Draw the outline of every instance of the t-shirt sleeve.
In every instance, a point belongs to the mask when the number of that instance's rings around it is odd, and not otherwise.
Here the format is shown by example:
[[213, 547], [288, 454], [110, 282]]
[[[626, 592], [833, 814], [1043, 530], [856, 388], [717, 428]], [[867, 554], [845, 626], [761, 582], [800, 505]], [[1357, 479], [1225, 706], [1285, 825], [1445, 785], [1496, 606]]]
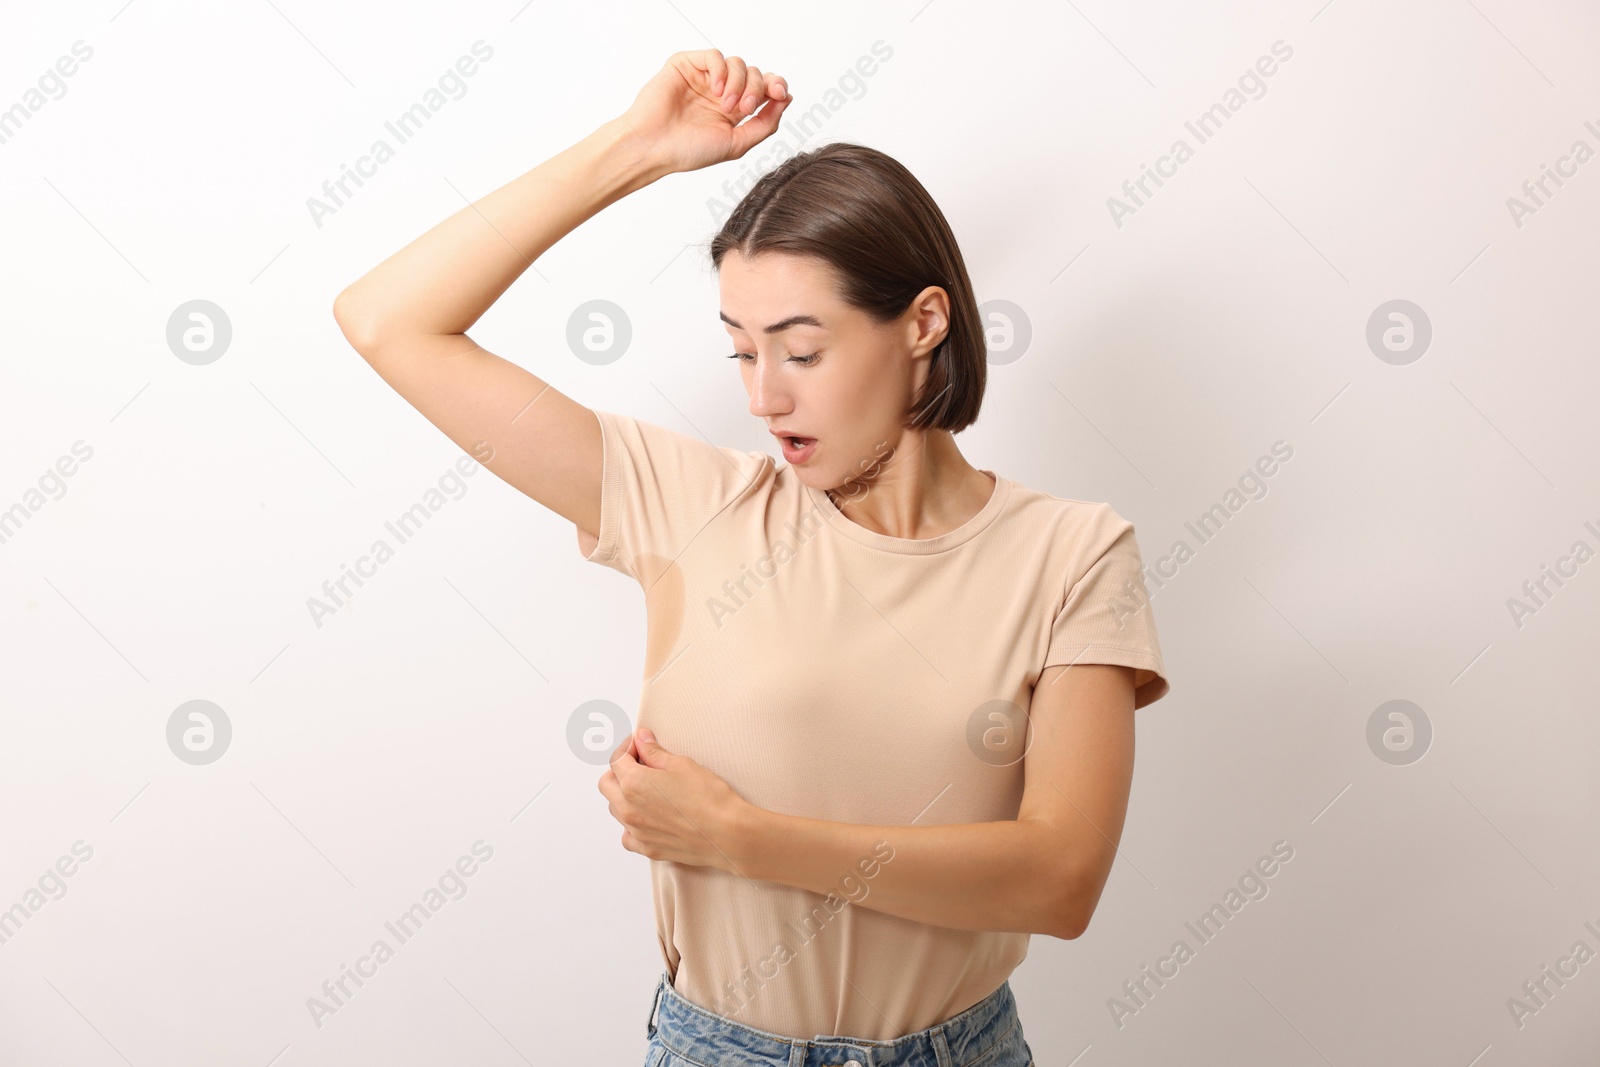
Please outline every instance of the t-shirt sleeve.
[[1093, 525], [1092, 540], [1081, 558], [1092, 562], [1070, 588], [1052, 624], [1052, 635], [1041, 670], [1052, 665], [1092, 663], [1118, 664], [1135, 668], [1135, 709], [1143, 707], [1167, 694], [1169, 687], [1151, 604], [1144, 580], [1141, 556], [1132, 524], [1104, 506]]
[[595, 538], [578, 530], [579, 548], [586, 560], [599, 563], [634, 578], [646, 588], [691, 545], [695, 538], [729, 505], [773, 468], [770, 456], [713, 445], [697, 438], [618, 413], [595, 410], [601, 428], [603, 447], [600, 528]]

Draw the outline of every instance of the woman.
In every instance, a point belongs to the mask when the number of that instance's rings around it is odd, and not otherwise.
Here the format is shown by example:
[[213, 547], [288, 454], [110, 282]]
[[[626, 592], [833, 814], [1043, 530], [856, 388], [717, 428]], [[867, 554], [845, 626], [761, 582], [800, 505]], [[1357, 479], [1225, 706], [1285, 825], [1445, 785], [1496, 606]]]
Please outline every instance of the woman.
[[428, 231], [341, 293], [333, 309], [344, 334], [385, 381], [462, 448], [483, 456], [496, 475], [575, 524], [584, 556], [637, 579], [646, 595], [649, 642], [638, 729], [619, 746], [599, 784], [629, 850], [649, 857], [664, 968], [647, 1023], [647, 1065], [1031, 1065], [1008, 980], [1035, 932], [1073, 939], [1084, 931], [1112, 866], [1131, 787], [1135, 711], [1169, 690], [1132, 526], [1107, 505], [1053, 497], [967, 463], [951, 437], [978, 417], [987, 360], [971, 283], [945, 218], [917, 180], [888, 156], [856, 145], [829, 145], [785, 161], [753, 187], [712, 243], [725, 323], [754, 414], [776, 436], [787, 465], [611, 412], [593, 411], [471, 341], [464, 332], [551, 245], [607, 205], [661, 177], [736, 159], [773, 133], [790, 97], [782, 79], [714, 50], [674, 54], [623, 116]]

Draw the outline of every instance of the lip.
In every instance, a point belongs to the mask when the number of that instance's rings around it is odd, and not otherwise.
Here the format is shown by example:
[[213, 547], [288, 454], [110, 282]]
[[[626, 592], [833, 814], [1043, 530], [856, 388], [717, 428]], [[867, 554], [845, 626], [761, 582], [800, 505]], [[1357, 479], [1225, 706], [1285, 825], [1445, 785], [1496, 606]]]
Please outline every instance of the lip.
[[805, 461], [814, 453], [818, 443], [815, 438], [805, 439], [806, 443], [798, 449], [793, 447], [789, 442], [789, 437], [803, 437], [803, 435], [781, 434], [774, 432], [774, 436], [778, 437], [781, 448], [786, 461], [791, 465], [796, 465]]

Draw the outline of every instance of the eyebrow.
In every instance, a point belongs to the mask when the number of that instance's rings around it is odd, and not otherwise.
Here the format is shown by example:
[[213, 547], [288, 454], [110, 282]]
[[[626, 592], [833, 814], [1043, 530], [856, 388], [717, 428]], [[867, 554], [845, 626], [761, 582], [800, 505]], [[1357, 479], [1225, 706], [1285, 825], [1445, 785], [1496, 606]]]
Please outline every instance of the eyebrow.
[[[763, 329], [764, 334], [772, 334], [780, 332], [792, 326], [803, 325], [824, 328], [822, 323], [812, 315], [806, 314], [801, 314], [788, 317]], [[719, 310], [719, 319], [736, 329], [744, 330], [743, 326], [731, 319], [724, 313]]]

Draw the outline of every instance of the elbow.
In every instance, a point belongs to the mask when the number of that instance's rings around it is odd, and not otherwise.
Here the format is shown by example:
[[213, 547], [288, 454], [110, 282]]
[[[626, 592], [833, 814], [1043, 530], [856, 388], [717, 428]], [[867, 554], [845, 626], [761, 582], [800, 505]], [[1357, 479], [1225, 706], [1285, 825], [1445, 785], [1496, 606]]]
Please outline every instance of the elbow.
[[332, 312], [336, 322], [346, 339], [357, 352], [365, 358], [377, 347], [377, 324], [374, 316], [359, 306], [349, 287], [337, 294], [333, 303]]
[[1087, 929], [1092, 911], [1083, 909], [1076, 900], [1068, 900], [1058, 908], [1050, 934], [1064, 940], [1073, 940], [1081, 936]]
[[1086, 931], [1100, 899], [1105, 882], [1104, 877], [1083, 876], [1062, 877], [1056, 881], [1057, 891], [1054, 895], [1055, 908], [1051, 916], [1051, 935], [1066, 940], [1075, 940]]
[[1053, 905], [1051, 934], [1065, 940], [1076, 940], [1086, 931], [1096, 910], [1108, 880], [1115, 854], [1114, 848], [1102, 848], [1090, 851], [1068, 845], [1055, 850], [1064, 857], [1054, 866], [1047, 884], [1053, 887], [1052, 900]]

